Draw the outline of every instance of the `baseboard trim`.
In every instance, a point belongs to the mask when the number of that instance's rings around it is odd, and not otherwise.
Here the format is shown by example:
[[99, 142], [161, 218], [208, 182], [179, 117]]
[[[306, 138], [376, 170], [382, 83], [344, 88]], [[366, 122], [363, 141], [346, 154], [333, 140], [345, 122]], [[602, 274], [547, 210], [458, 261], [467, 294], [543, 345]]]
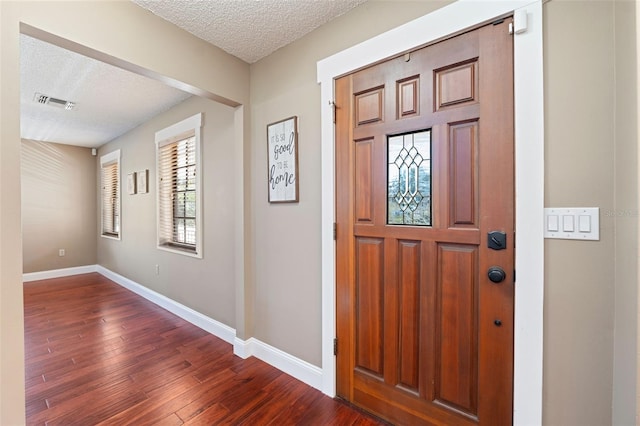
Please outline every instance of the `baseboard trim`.
[[23, 282], [30, 282], [40, 280], [64, 277], [69, 276], [84, 274], [88, 273], [97, 272], [98, 265], [87, 265], [85, 266], [73, 267], [53, 270], [36, 272], [28, 273], [23, 273]]
[[96, 272], [157, 305], [227, 342], [233, 345], [233, 353], [244, 359], [254, 356], [302, 382], [323, 392], [323, 370], [320, 368], [259, 340], [252, 337], [245, 340], [236, 337], [236, 330], [129, 279], [100, 265], [88, 265], [86, 266], [23, 274], [23, 282], [33, 281]]
[[236, 330], [173, 300], [114, 272], [102, 266], [97, 265], [97, 272], [124, 287], [187, 321], [225, 341], [234, 345]]
[[301, 381], [321, 391], [323, 382], [322, 378], [323, 374], [322, 369], [252, 337], [245, 341], [236, 337], [234, 344], [234, 354], [244, 359], [253, 356], [263, 361]]
[[233, 354], [243, 359], [246, 359], [253, 356], [253, 341], [257, 339], [252, 338], [245, 340], [236, 337], [233, 344]]

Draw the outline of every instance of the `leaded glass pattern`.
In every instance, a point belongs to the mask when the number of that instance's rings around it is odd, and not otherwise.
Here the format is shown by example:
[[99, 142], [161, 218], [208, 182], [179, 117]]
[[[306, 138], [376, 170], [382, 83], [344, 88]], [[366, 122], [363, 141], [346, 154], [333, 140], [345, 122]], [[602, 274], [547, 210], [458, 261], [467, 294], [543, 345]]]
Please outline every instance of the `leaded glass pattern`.
[[427, 130], [413, 133], [388, 137], [388, 182], [387, 186], [388, 208], [387, 224], [431, 226], [431, 132]]

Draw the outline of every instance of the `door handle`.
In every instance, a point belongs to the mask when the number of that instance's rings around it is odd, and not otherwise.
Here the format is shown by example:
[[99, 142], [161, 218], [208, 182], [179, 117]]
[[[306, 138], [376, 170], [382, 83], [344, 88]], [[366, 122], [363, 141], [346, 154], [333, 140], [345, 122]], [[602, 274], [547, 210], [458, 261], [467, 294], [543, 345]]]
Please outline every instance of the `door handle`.
[[487, 273], [488, 274], [488, 278], [494, 283], [499, 283], [505, 280], [506, 276], [505, 272], [501, 267], [497, 266], [494, 266], [490, 267]]

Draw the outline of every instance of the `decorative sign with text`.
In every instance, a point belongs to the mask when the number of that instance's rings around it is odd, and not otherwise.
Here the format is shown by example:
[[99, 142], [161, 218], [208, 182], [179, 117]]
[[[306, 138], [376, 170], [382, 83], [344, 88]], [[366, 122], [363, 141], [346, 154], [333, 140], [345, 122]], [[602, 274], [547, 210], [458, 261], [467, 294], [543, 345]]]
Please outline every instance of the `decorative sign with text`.
[[267, 125], [267, 132], [268, 166], [268, 199], [270, 203], [289, 202], [299, 202], [298, 185], [298, 164], [297, 141], [297, 117], [295, 116]]

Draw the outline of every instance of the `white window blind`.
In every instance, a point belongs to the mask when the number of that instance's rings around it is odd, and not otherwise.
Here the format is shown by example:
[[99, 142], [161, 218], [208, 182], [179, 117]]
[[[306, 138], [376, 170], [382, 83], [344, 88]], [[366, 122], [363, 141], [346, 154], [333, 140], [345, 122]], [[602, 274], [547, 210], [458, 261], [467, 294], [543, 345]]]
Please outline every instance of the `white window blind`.
[[160, 245], [174, 245], [181, 248], [195, 251], [196, 247], [196, 151], [195, 136], [191, 136], [160, 147], [158, 154], [159, 186], [159, 208], [160, 212], [159, 223]]
[[101, 157], [101, 220], [102, 228], [101, 232], [102, 236], [120, 239], [120, 160], [120, 151], [118, 150]]
[[158, 240], [158, 248], [198, 257], [202, 257], [201, 244], [201, 176], [199, 153], [201, 113], [175, 125], [156, 133], [157, 176]]

